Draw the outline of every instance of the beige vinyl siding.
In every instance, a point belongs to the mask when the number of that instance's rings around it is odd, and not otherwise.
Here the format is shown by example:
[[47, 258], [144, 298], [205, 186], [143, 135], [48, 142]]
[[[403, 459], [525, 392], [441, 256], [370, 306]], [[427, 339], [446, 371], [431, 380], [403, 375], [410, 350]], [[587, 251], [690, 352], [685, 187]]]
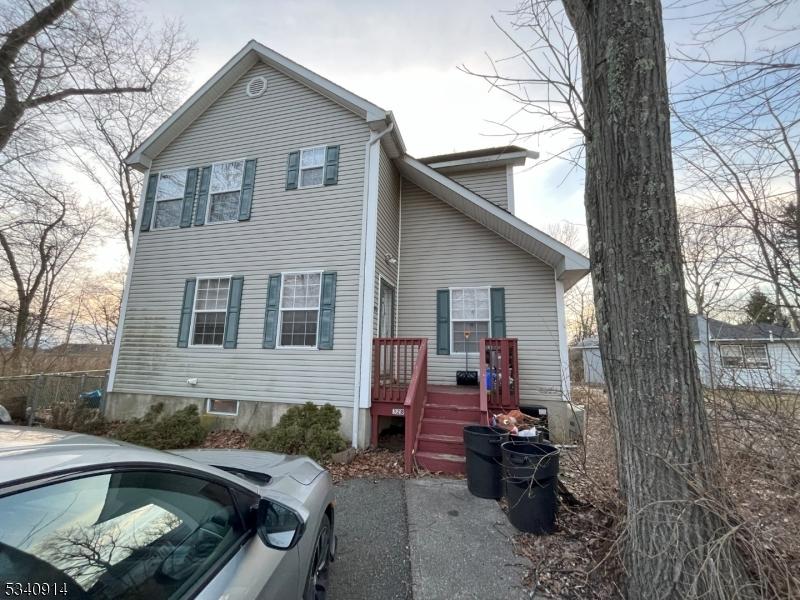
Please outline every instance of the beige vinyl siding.
[[[239, 80], [154, 160], [152, 172], [179, 167], [199, 167], [219, 161], [257, 158], [251, 221], [142, 232], [138, 241], [113, 391], [292, 403], [308, 401], [353, 405], [365, 151], [369, 131], [363, 120], [337, 104], [260, 62]], [[330, 351], [299, 349], [262, 349], [262, 342], [268, 274], [305, 270], [337, 271], [334, 349]], [[187, 278], [206, 275], [243, 275], [244, 283], [237, 349], [176, 347], [184, 283]], [[341, 145], [338, 185], [285, 191], [285, 181], [288, 152], [327, 143]], [[265, 95], [256, 99], [245, 96], [245, 85], [255, 75], [265, 75], [269, 85]], [[188, 386], [186, 380], [197, 377], [198, 386]]]
[[386, 259], [387, 254], [398, 259], [399, 213], [400, 176], [382, 146], [380, 147], [379, 186], [378, 191], [376, 274], [373, 312], [375, 316], [373, 320], [373, 335], [377, 337], [379, 322], [380, 282], [381, 276], [397, 291], [397, 275], [398, 265], [390, 265]]
[[507, 167], [502, 167], [472, 171], [468, 171], [453, 173], [448, 173], [447, 176], [466, 187], [475, 193], [490, 201], [508, 211], [508, 190]]
[[[402, 241], [399, 298], [399, 336], [404, 337], [427, 337], [429, 341], [429, 384], [455, 385], [456, 370], [465, 368], [464, 354], [443, 356], [436, 354], [436, 290], [453, 287], [491, 286], [505, 288], [507, 336], [519, 338], [520, 389], [522, 402], [527, 403], [554, 398], [561, 393], [561, 372], [555, 283], [553, 269], [409, 182], [404, 181], [402, 193]], [[470, 369], [477, 369], [477, 356], [470, 355]]]

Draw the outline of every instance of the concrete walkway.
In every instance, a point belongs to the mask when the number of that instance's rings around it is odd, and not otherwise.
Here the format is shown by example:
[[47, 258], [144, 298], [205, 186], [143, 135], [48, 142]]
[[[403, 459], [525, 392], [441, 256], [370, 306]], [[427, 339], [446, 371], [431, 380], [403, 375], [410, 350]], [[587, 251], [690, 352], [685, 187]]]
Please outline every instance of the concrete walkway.
[[331, 570], [329, 597], [335, 600], [355, 599], [444, 600], [499, 598], [510, 600], [531, 598], [530, 592], [521, 585], [527, 560], [514, 555], [509, 539], [515, 531], [495, 501], [476, 498], [469, 493], [463, 480], [435, 479], [387, 480], [352, 480], [336, 486], [338, 554]]

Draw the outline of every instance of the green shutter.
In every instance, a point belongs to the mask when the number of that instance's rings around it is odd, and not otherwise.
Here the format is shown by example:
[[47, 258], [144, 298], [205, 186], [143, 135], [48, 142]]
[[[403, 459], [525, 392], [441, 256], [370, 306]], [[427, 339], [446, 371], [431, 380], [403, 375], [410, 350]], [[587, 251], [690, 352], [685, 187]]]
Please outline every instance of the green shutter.
[[442, 355], [450, 355], [450, 292], [446, 289], [436, 291], [437, 319], [436, 325], [437, 337], [437, 354]]
[[206, 210], [210, 186], [210, 182], [212, 167], [208, 166], [203, 168], [201, 172], [197, 206], [194, 223], [196, 226], [203, 225], [205, 222]]
[[192, 278], [185, 281], [183, 300], [179, 328], [177, 346], [183, 348], [187, 347], [189, 341], [196, 284], [196, 279]]
[[505, 297], [505, 293], [504, 288], [491, 288], [490, 292], [491, 312], [491, 337], [496, 338], [506, 338]]
[[264, 329], [263, 342], [263, 348], [274, 349], [276, 345], [279, 314], [281, 283], [281, 274], [269, 275]]
[[339, 145], [329, 146], [326, 149], [326, 153], [324, 179], [324, 186], [336, 185], [338, 181], [339, 159]]
[[154, 203], [156, 192], [159, 174], [157, 173], [149, 176], [145, 196], [145, 200], [142, 218], [140, 224], [140, 231], [149, 231], [151, 224], [154, 206]]
[[237, 347], [238, 330], [243, 288], [243, 276], [231, 277], [230, 283], [228, 303], [225, 323], [223, 348], [232, 349]]
[[336, 272], [326, 272], [322, 274], [322, 284], [319, 315], [318, 330], [318, 349], [323, 350], [333, 350], [333, 344], [335, 304], [336, 284]]
[[181, 218], [180, 227], [185, 228], [191, 226], [197, 185], [198, 169], [196, 168], [192, 168], [187, 171]]
[[299, 151], [289, 152], [287, 164], [286, 190], [290, 190], [297, 189], [298, 185], [299, 171], [300, 155]]
[[245, 221], [250, 219], [252, 202], [254, 189], [254, 185], [256, 165], [256, 160], [252, 159], [245, 162], [243, 183], [241, 195], [238, 220]]

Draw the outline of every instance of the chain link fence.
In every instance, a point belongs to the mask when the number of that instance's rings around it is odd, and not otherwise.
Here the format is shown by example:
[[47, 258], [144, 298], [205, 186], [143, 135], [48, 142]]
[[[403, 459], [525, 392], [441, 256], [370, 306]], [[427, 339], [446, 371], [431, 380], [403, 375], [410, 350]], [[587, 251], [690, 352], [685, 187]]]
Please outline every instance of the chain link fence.
[[8, 410], [14, 422], [28, 424], [48, 422], [54, 405], [66, 403], [84, 402], [92, 408], [96, 408], [103, 412], [108, 378], [108, 370], [61, 373], [47, 373], [23, 376], [0, 377], [0, 404]]

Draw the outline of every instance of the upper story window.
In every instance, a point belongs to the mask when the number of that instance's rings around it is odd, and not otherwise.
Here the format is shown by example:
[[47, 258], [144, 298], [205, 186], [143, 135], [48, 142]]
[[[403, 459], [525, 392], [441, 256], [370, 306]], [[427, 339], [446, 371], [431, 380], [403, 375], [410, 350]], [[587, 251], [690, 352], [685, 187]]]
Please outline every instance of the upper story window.
[[452, 348], [454, 353], [477, 353], [479, 349], [479, 340], [489, 337], [491, 314], [489, 288], [451, 288], [451, 314]]
[[280, 308], [280, 347], [317, 347], [317, 331], [319, 316], [321, 280], [321, 272], [313, 273], [285, 273], [282, 277]]
[[192, 345], [223, 346], [225, 325], [229, 293], [230, 278], [198, 278], [197, 283], [197, 289], [194, 302]]
[[244, 160], [213, 164], [210, 181], [208, 215], [207, 222], [212, 223], [239, 220], [239, 209], [244, 171]]
[[180, 225], [187, 174], [187, 169], [163, 172], [159, 175], [155, 198], [153, 229], [161, 228], [176, 227]]
[[324, 145], [312, 148], [301, 150], [300, 163], [300, 188], [320, 186], [323, 185], [325, 160], [326, 149]]

